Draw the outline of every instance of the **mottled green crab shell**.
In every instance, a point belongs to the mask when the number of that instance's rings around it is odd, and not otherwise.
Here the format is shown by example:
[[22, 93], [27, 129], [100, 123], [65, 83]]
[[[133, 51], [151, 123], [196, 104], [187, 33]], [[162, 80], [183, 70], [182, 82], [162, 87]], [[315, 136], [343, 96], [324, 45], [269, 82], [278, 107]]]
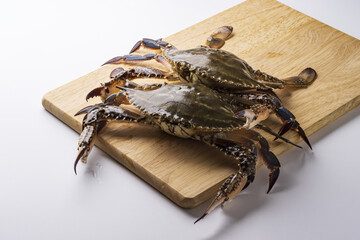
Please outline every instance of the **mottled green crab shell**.
[[244, 123], [243, 119], [237, 118], [224, 102], [222, 102], [214, 92], [208, 88], [202, 85], [198, 85], [190, 83], [179, 83], [175, 84], [166, 84], [159, 88], [154, 90], [148, 91], [137, 90], [128, 88], [123, 88], [131, 104], [137, 107], [140, 111], [149, 116], [153, 119], [162, 122], [173, 125], [178, 125], [189, 129], [207, 131], [229, 131], [234, 129], [241, 128]]
[[171, 65], [174, 71], [178, 73], [184, 80], [191, 82], [196, 82], [198, 81], [212, 89], [220, 90], [221, 89], [227, 90], [256, 89], [268, 90], [270, 88], [255, 80], [254, 79], [254, 70], [246, 62], [235, 55], [227, 51], [205, 47], [198, 47], [186, 50], [168, 49], [164, 50], [164, 56]]

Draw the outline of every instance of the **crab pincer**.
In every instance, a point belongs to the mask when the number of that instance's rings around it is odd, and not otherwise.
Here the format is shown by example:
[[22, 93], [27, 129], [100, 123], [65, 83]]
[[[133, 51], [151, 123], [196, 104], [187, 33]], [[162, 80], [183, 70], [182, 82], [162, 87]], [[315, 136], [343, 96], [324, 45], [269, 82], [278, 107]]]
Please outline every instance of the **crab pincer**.
[[101, 84], [101, 86], [96, 88], [92, 90], [87, 94], [86, 99], [87, 100], [94, 97], [101, 97], [102, 101], [103, 101], [109, 96], [120, 91], [117, 87], [121, 87], [125, 86], [125, 83], [134, 79], [143, 78], [158, 78], [163, 79], [176, 78], [172, 74], [158, 69], [146, 67], [136, 66], [138, 67], [131, 68], [126, 70], [121, 67], [114, 69], [110, 74], [111, 79], [107, 82]]

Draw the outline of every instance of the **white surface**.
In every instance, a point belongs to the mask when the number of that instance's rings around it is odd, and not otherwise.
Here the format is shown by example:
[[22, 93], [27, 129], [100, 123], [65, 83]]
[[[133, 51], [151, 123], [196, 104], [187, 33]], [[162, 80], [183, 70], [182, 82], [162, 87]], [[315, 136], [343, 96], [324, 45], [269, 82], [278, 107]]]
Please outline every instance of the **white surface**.
[[[78, 177], [73, 172], [73, 162], [76, 154], [77, 134], [42, 108], [41, 101], [43, 94], [91, 71], [113, 56], [127, 53], [134, 43], [143, 37], [157, 38], [170, 35], [232, 6], [237, 5], [237, 1], [178, 1], [154, 1], [118, 1], [8, 1], [0, 7], [0, 66], [1, 88], [0, 189], [0, 239], [269, 239], [360, 239], [359, 221], [360, 181], [359, 135], [360, 131], [360, 107], [354, 110], [312, 136], [313, 151], [294, 149], [280, 156], [283, 171], [271, 195], [265, 194], [267, 186], [267, 172], [263, 168], [258, 172], [256, 180], [246, 191], [223, 209], [218, 209], [194, 226], [193, 221], [202, 214], [209, 202], [191, 210], [181, 209], [126, 169], [95, 148], [86, 166], [80, 164]], [[360, 7], [359, 1], [293, 1], [282, 2], [359, 39]]]

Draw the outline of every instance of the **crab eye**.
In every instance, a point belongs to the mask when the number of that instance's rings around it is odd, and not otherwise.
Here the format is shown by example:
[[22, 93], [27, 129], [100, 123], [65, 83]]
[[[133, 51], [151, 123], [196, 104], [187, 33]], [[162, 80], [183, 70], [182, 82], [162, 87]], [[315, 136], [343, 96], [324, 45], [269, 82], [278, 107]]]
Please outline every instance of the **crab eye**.
[[105, 88], [105, 93], [108, 94], [110, 93], [108, 92], [110, 92], [108, 88]]

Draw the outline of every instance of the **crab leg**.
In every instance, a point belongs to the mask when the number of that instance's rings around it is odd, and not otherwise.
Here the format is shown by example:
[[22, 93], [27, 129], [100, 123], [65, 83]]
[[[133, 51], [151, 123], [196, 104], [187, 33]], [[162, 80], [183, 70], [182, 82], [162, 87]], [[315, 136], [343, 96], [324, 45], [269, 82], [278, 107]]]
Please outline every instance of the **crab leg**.
[[317, 74], [315, 70], [311, 68], [305, 68], [298, 76], [292, 77], [290, 77], [282, 80], [284, 83], [286, 87], [299, 87], [301, 88], [306, 87], [313, 83], [316, 79], [317, 78]]
[[226, 179], [212, 202], [203, 215], [194, 222], [195, 223], [202, 219], [211, 211], [219, 205], [223, 205], [228, 201], [234, 198], [254, 180], [255, 176], [257, 156], [259, 152], [270, 172], [269, 177], [269, 183], [268, 192], [272, 189], [279, 175], [280, 164], [276, 157], [269, 149], [269, 145], [265, 138], [264, 138], [257, 132], [244, 128], [233, 132], [228, 133], [224, 136], [223, 134], [216, 134], [210, 137], [211, 141], [204, 141], [210, 145], [214, 146], [228, 155], [235, 159], [238, 163], [239, 170], [227, 178]]
[[78, 150], [78, 154], [74, 163], [74, 168], [75, 174], [77, 173], [76, 168], [77, 165], [80, 160], [84, 163], [86, 163], [89, 154], [94, 144], [96, 137], [97, 133], [104, 127], [107, 121], [112, 120], [119, 120], [136, 122], [140, 122], [144, 120], [144, 116], [137, 112], [129, 109], [124, 109], [117, 106], [113, 106], [105, 104], [98, 104], [93, 106], [87, 107], [79, 111], [75, 116], [86, 113], [86, 114], [83, 120], [83, 129], [79, 139]]
[[111, 64], [128, 63], [142, 61], [146, 61], [151, 60], [153, 59], [167, 67], [171, 67], [170, 66], [166, 61], [162, 55], [155, 54], [151, 53], [143, 55], [130, 55], [118, 56], [111, 59], [104, 63], [102, 66], [104, 65]]
[[263, 157], [264, 161], [264, 162], [267, 167], [270, 171], [269, 178], [269, 186], [267, 192], [268, 193], [270, 192], [275, 183], [279, 176], [280, 172], [280, 163], [277, 158], [273, 153], [269, 151], [264, 151], [262, 148], [261, 153]]
[[277, 78], [260, 71], [261, 70], [256, 70], [253, 74], [255, 79], [259, 82], [269, 87], [274, 88], [281, 88], [279, 89], [286, 87], [301, 88], [306, 87], [313, 83], [316, 79], [317, 78], [317, 74], [315, 70], [311, 68], [306, 68], [297, 76], [291, 77], [284, 79], [281, 80]]
[[211, 48], [219, 49], [225, 44], [225, 40], [227, 40], [230, 36], [233, 30], [233, 27], [231, 26], [222, 26], [212, 33], [205, 43], [206, 45], [207, 46]]
[[[258, 148], [261, 155], [265, 164], [270, 171], [269, 178], [269, 185], [267, 193], [269, 193], [274, 185], [278, 177], [280, 172], [279, 167], [280, 169], [280, 163], [277, 158], [270, 150], [269, 144], [265, 138], [262, 135], [255, 131], [246, 129], [241, 129], [235, 132], [236, 133], [235, 138], [239, 138], [240, 136], [245, 137], [249, 139], [254, 142], [258, 142]], [[234, 134], [234, 133], [230, 133], [227, 137], [231, 137], [231, 134]], [[245, 189], [248, 185], [250, 182], [248, 181], [247, 185], [243, 188]], [[255, 175], [249, 175], [253, 177]]]
[[291, 129], [297, 132], [301, 138], [305, 141], [308, 146], [312, 149], [312, 147], [304, 131], [300, 126], [300, 125], [296, 120], [294, 115], [287, 109], [281, 106], [282, 107], [275, 108], [274, 110], [279, 117], [279, 118], [283, 120], [283, 125], [279, 131], [279, 133], [277, 133], [281, 136], [282, 135]]
[[231, 198], [229, 197], [235, 197], [244, 187], [246, 185], [247, 179], [246, 177], [242, 175], [243, 174], [239, 172], [229, 176], [225, 181], [214, 199], [202, 216], [197, 219], [194, 223], [194, 224], [201, 220], [207, 215], [214, 209], [218, 206], [223, 204]]
[[269, 87], [274, 88], [283, 88], [285, 84], [284, 81], [281, 80], [277, 78], [267, 74], [264, 72], [259, 71], [261, 70], [257, 70], [253, 72], [254, 78], [254, 79], [263, 84]]
[[281, 136], [273, 131], [268, 127], [266, 125], [258, 123], [255, 127], [256, 128], [260, 129], [276, 137], [276, 138], [280, 139], [285, 142], [290, 144], [299, 148], [303, 148], [302, 147]]
[[265, 106], [260, 104], [255, 104], [251, 106], [249, 107], [251, 108], [240, 111], [235, 115], [237, 115], [241, 117], [245, 117], [246, 118], [246, 122], [244, 126], [244, 127], [248, 128], [252, 128], [253, 127], [262, 121], [268, 118], [270, 114], [270, 113], [269, 109]]
[[129, 70], [125, 70], [121, 67], [113, 70], [111, 74], [112, 79], [104, 84], [100, 87], [94, 89], [87, 94], [86, 99], [87, 100], [93, 97], [100, 96], [104, 100], [110, 95], [114, 93], [118, 92], [117, 86], [125, 86], [125, 83], [129, 80], [133, 80], [133, 79], [146, 77], [147, 78], [159, 78], [171, 80], [175, 80], [179, 79], [170, 72], [166, 72], [158, 69], [145, 67], [135, 67]]
[[139, 41], [134, 45], [130, 51], [130, 54], [140, 49], [141, 48], [157, 49], [166, 48], [171, 48], [171, 49], [175, 48], [174, 46], [164, 41], [162, 41], [162, 39], [155, 40], [147, 38], [143, 38], [143, 39]]

